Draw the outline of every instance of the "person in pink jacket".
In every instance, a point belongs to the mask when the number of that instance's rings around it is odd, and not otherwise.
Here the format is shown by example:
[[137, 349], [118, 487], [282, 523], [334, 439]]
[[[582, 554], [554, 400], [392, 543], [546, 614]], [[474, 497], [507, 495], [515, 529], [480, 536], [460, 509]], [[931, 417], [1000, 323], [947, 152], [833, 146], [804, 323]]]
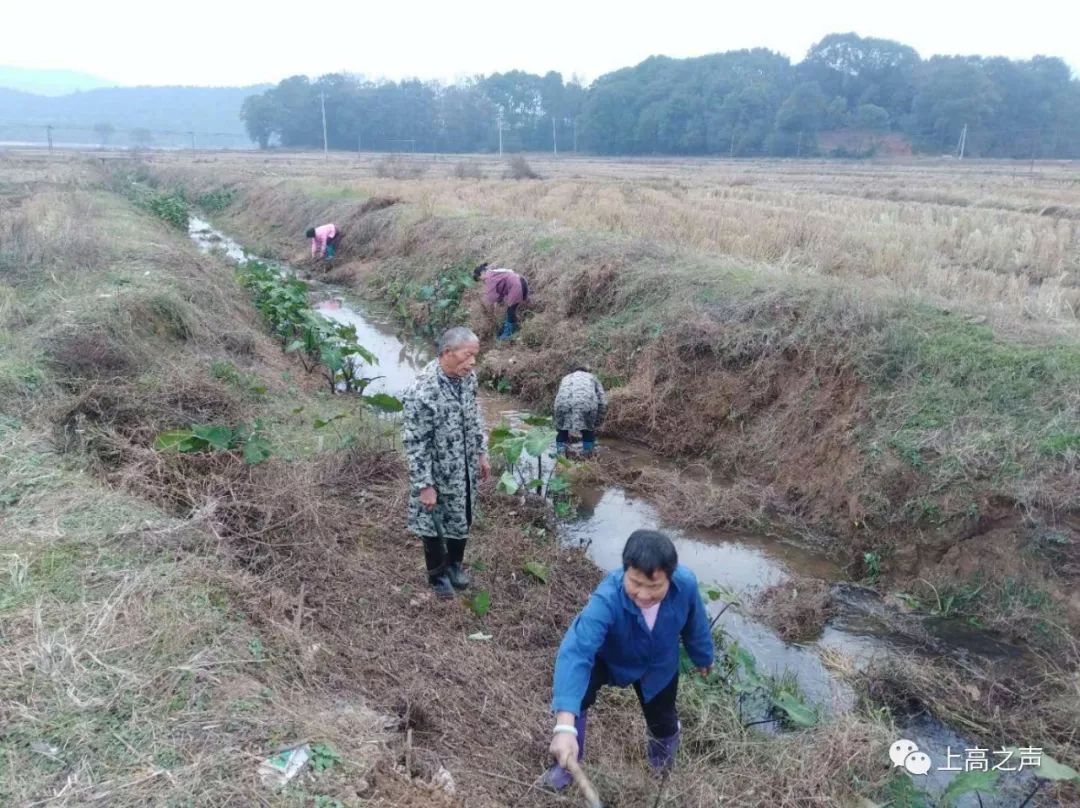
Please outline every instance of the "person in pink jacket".
[[518, 305], [528, 300], [529, 290], [527, 279], [510, 269], [502, 268], [491, 268], [487, 262], [476, 267], [473, 274], [474, 280], [484, 284], [484, 302], [490, 306], [505, 304], [507, 308], [504, 324], [497, 338], [501, 340], [509, 339], [518, 328], [517, 315]]
[[341, 237], [341, 232], [332, 222], [314, 228], [310, 228], [306, 231], [306, 235], [311, 241], [311, 255], [313, 259], [318, 257], [333, 258]]

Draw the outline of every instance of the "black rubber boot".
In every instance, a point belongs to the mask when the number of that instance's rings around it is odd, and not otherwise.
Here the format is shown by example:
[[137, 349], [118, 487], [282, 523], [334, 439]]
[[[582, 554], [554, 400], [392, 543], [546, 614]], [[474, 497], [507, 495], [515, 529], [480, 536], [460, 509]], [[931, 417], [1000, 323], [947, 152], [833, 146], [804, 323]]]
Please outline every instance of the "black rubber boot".
[[446, 550], [443, 540], [438, 537], [423, 537], [426, 567], [428, 575], [428, 581], [437, 596], [443, 598], [453, 597], [453, 588], [449, 577]]
[[429, 583], [436, 596], [440, 598], [452, 598], [454, 595], [454, 589], [451, 583], [451, 578], [445, 573], [439, 576], [429, 576]]
[[452, 586], [456, 589], [467, 589], [471, 583], [471, 578], [461, 567], [466, 543], [466, 539], [447, 539], [447, 575]]

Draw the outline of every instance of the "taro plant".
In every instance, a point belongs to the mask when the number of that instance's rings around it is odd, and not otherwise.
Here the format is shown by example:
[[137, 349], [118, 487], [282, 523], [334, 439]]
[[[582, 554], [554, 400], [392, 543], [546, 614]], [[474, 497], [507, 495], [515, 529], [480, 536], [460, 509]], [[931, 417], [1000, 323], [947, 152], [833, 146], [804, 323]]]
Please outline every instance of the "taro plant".
[[504, 422], [490, 431], [489, 451], [503, 469], [497, 485], [498, 490], [509, 495], [532, 492], [542, 497], [550, 497], [557, 515], [564, 518], [570, 514], [570, 483], [565, 473], [572, 465], [566, 458], [555, 455], [552, 448], [556, 434], [549, 417], [529, 416], [522, 421], [525, 428], [512, 426]]
[[263, 425], [259, 420], [250, 425], [242, 424], [236, 427], [212, 424], [204, 425], [193, 425], [187, 429], [175, 429], [166, 431], [158, 435], [153, 444], [156, 450], [165, 452], [194, 453], [241, 450], [246, 464], [253, 465], [263, 462], [273, 454], [273, 450], [266, 437]]
[[189, 218], [189, 206], [182, 194], [175, 192], [168, 193], [152, 192], [146, 200], [145, 206], [155, 215], [174, 227], [187, 230]]
[[400, 317], [407, 321], [411, 319], [406, 303], [411, 300], [423, 304], [424, 313], [418, 331], [433, 337], [459, 318], [459, 308], [466, 292], [475, 285], [472, 275], [472, 269], [467, 262], [461, 262], [441, 271], [433, 283], [401, 283], [393, 280], [386, 287], [385, 292]]
[[197, 206], [203, 210], [210, 213], [218, 213], [229, 207], [233, 202], [235, 195], [235, 190], [231, 188], [223, 187], [200, 194], [195, 201]]
[[818, 713], [813, 707], [807, 704], [793, 676], [775, 677], [758, 671], [756, 658], [749, 650], [739, 645], [737, 640], [732, 639], [724, 644], [725, 650], [724, 666], [730, 673], [731, 687], [740, 699], [740, 705], [745, 698], [757, 703], [764, 702], [766, 718], [749, 722], [746, 727], [758, 723], [776, 722], [794, 728], [810, 728], [818, 723]]
[[[711, 688], [722, 687], [738, 696], [740, 715], [745, 701], [759, 708], [764, 717], [745, 723], [747, 727], [758, 724], [775, 723], [785, 727], [799, 729], [812, 727], [818, 723], [819, 717], [817, 710], [808, 704], [800, 691], [796, 678], [790, 674], [775, 676], [759, 671], [756, 658], [750, 651], [720, 629], [718, 647], [724, 649], [717, 656], [715, 673], [705, 681], [693, 676], [694, 686], [704, 688], [707, 693]], [[712, 584], [700, 584], [702, 598], [711, 603], [724, 602], [724, 607], [713, 617], [710, 628], [714, 627], [722, 614], [732, 607], [738, 608], [741, 604], [736, 594], [722, 587]], [[681, 669], [685, 674], [695, 668], [683, 648], [680, 653]]]
[[376, 410], [384, 412], [400, 412], [403, 406], [398, 399], [387, 394], [366, 395], [366, 388], [379, 377], [363, 375], [362, 368], [377, 365], [377, 357], [358, 343], [355, 326], [337, 324], [319, 315], [308, 306], [308, 285], [294, 276], [281, 274], [260, 261], [246, 261], [238, 269], [240, 282], [252, 292], [256, 307], [265, 318], [286, 352], [297, 354], [307, 372], [320, 372], [325, 378], [332, 393], [341, 392], [358, 394], [364, 403]]

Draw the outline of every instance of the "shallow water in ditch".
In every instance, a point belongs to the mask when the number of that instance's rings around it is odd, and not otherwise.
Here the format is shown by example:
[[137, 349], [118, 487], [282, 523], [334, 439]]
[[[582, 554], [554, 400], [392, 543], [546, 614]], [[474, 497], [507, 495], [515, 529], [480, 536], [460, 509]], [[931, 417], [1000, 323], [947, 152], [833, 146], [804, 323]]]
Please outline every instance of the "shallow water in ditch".
[[[960, 647], [963, 652], [1004, 659], [1020, 651], [985, 634], [955, 625], [936, 626], [923, 620], [912, 634], [898, 635], [884, 619], [885, 605], [872, 593], [842, 584], [844, 577], [838, 566], [814, 550], [777, 538], [721, 531], [687, 531], [664, 523], [654, 505], [617, 487], [580, 486], [574, 490], [579, 505], [576, 517], [560, 524], [560, 540], [569, 546], [582, 546], [597, 566], [606, 571], [621, 566], [621, 549], [629, 533], [638, 528], [663, 529], [675, 542], [681, 562], [693, 570], [701, 582], [717, 584], [745, 601], [769, 586], [799, 575], [838, 583], [841, 609], [815, 641], [797, 644], [785, 642], [770, 627], [731, 608], [718, 621], [725, 632], [754, 654], [761, 672], [795, 676], [808, 701], [831, 714], [853, 708], [856, 697], [850, 686], [830, 671], [823, 661], [822, 651], [840, 652], [854, 668], [863, 668], [876, 659], [900, 652], [926, 650], [914, 635], [923, 634]], [[378, 357], [378, 379], [368, 390], [400, 395], [431, 358], [430, 348], [401, 338], [389, 317], [357, 309], [339, 289], [315, 283], [313, 307], [332, 321], [356, 327], [358, 342]], [[930, 754], [935, 766], [946, 765], [946, 752], [961, 753], [975, 745], [930, 716], [919, 716], [905, 724], [904, 735]], [[214, 230], [208, 222], [192, 217], [189, 227], [190, 236], [204, 253], [220, 251], [236, 263], [254, 258], [237, 242]], [[638, 466], [668, 462], [643, 448], [615, 440], [603, 440], [601, 450]], [[483, 394], [483, 406], [489, 426], [502, 419], [519, 423], [521, 407], [507, 397]], [[1025, 774], [1009, 776], [1008, 787], [999, 797], [982, 796], [983, 806], [1016, 806], [1032, 779]], [[939, 795], [956, 774], [932, 769], [925, 778], [914, 777], [917, 785]], [[979, 804], [972, 794], [956, 803], [961, 808]], [[1032, 745], [1036, 739], [1015, 739], [1018, 746]], [[294, 271], [280, 262], [266, 261], [286, 272]], [[709, 608], [714, 614], [721, 606], [713, 603]]]

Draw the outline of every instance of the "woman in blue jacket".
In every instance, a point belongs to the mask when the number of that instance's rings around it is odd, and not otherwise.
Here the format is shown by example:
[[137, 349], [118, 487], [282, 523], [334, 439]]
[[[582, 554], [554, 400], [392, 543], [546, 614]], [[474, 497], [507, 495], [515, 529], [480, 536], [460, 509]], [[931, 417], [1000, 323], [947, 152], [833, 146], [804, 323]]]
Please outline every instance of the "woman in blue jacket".
[[608, 574], [572, 623], [561, 644], [555, 664], [552, 707], [556, 720], [550, 750], [556, 764], [544, 774], [543, 784], [560, 791], [573, 780], [565, 766], [572, 757], [581, 760], [584, 750], [587, 712], [602, 685], [633, 686], [649, 729], [648, 760], [658, 774], [672, 767], [679, 742], [680, 727], [676, 708], [680, 637], [700, 675], [708, 675], [714, 662], [714, 646], [707, 614], [694, 573], [679, 564], [676, 550], [670, 539], [658, 531], [638, 530], [631, 534], [623, 550], [623, 569]]

